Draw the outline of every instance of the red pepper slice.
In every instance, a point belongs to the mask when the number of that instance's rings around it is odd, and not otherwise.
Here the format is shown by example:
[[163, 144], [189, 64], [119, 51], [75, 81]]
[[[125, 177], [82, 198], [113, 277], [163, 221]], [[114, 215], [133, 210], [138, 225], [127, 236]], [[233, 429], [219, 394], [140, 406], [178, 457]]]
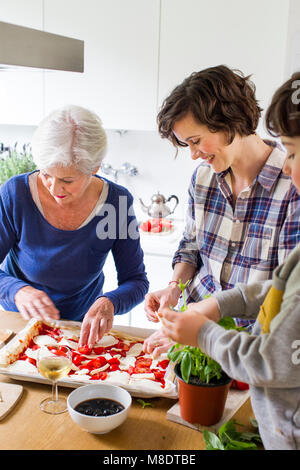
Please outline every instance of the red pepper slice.
[[249, 389], [249, 385], [246, 383], [240, 381], [234, 380], [233, 380], [231, 384], [230, 388], [241, 390], [247, 390]]

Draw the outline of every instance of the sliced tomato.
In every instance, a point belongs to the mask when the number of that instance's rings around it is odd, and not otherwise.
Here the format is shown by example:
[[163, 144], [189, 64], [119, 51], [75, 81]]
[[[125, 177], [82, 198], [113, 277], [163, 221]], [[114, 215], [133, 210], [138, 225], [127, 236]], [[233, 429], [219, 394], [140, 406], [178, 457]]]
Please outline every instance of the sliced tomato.
[[95, 374], [90, 377], [90, 380], [105, 380], [107, 378], [108, 374], [105, 372], [100, 372], [96, 374]]
[[72, 351], [72, 360], [75, 365], [78, 366], [81, 364], [84, 359], [84, 357], [79, 354], [78, 354], [74, 351]]
[[113, 356], [110, 360], [109, 358], [107, 362], [111, 365], [115, 364], [118, 365], [120, 364], [120, 362], [118, 358], [114, 357]]
[[84, 345], [84, 346], [78, 348], [78, 352], [82, 353], [80, 354], [84, 354], [88, 355], [91, 354], [92, 349], [91, 348], [90, 349], [88, 345]]
[[143, 231], [148, 232], [151, 230], [151, 222], [149, 221], [144, 221], [146, 222], [142, 222], [140, 225], [140, 229]]
[[135, 374], [135, 368], [133, 366], [129, 366], [128, 368], [128, 372], [131, 376], [134, 372]]
[[166, 360], [162, 360], [162, 361], [158, 363], [158, 367], [160, 367], [164, 369], [166, 369], [169, 364], [169, 360], [167, 358]]
[[152, 363], [152, 359], [151, 358], [147, 358], [142, 356], [138, 356], [136, 359], [135, 367], [136, 366], [146, 367], [150, 367]]
[[120, 369], [118, 364], [114, 364], [110, 365], [110, 366], [108, 370], [111, 371], [115, 371]]
[[93, 350], [94, 353], [98, 355], [102, 355], [105, 351], [105, 348], [103, 347], [94, 347]]
[[107, 362], [107, 360], [102, 356], [100, 356], [96, 358], [91, 360], [86, 364], [85, 363], [85, 367], [89, 369], [90, 370], [97, 369], [103, 367]]

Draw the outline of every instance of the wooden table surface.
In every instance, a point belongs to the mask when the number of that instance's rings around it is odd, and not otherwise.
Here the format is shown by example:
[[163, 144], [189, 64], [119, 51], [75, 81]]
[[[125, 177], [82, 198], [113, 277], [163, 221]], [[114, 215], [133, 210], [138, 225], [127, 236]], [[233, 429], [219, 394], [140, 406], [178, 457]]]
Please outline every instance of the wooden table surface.
[[[39, 405], [42, 400], [51, 394], [51, 386], [49, 385], [11, 379], [7, 375], [0, 374], [0, 382], [17, 383], [23, 385], [24, 389], [22, 397], [10, 414], [0, 421], [0, 450], [200, 450], [205, 448], [202, 433], [185, 426], [166, 419], [166, 413], [175, 403], [173, 399], [153, 398], [149, 400], [154, 404], [154, 408], [147, 407], [143, 409], [134, 397], [133, 402], [127, 419], [120, 427], [105, 435], [94, 435], [83, 430], [74, 423], [67, 412], [62, 414], [53, 416], [41, 411]], [[26, 322], [18, 313], [0, 311], [0, 329], [7, 328], [17, 332], [25, 326]], [[249, 418], [254, 416], [248, 399], [233, 417], [240, 423], [246, 425], [246, 429], [252, 429], [249, 425]], [[60, 394], [66, 397], [73, 389], [59, 387]]]

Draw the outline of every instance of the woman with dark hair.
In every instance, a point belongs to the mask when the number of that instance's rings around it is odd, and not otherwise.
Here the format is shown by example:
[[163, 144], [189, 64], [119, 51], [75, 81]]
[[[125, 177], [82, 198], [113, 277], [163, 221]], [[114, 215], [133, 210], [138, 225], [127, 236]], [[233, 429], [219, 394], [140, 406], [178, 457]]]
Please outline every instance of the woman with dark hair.
[[[300, 449], [300, 314], [300, 245], [299, 243], [275, 270], [271, 280], [250, 284], [240, 284], [231, 290], [215, 292], [209, 299], [189, 305], [186, 312], [180, 314], [165, 307], [160, 314], [164, 333], [173, 340], [180, 343], [199, 347], [220, 364], [225, 372], [233, 378], [250, 384], [251, 402], [265, 449], [272, 450], [295, 450]], [[300, 72], [295, 74], [276, 91], [266, 115], [267, 128], [272, 136], [279, 136], [288, 153], [282, 172], [291, 177], [296, 191], [300, 193]], [[248, 336], [245, 332], [227, 331], [216, 323], [224, 316], [233, 316], [238, 313], [245, 319], [256, 319], [252, 334]], [[294, 229], [299, 230], [299, 214], [295, 214]]]
[[[189, 204], [185, 231], [173, 259], [173, 275], [166, 288], [146, 295], [145, 309], [148, 320], [157, 321], [156, 311], [166, 306], [176, 306], [180, 300], [179, 279], [184, 283], [190, 280], [186, 290], [187, 303], [197, 302], [216, 291], [231, 289], [238, 283], [269, 280], [274, 269], [300, 241], [300, 199], [288, 176], [282, 172], [286, 154], [277, 143], [262, 139], [255, 133], [262, 110], [256, 101], [254, 84], [240, 72], [222, 65], [194, 73], [177, 86], [165, 100], [158, 115], [158, 127], [161, 136], [170, 140], [176, 147], [189, 146], [192, 159], [202, 161], [193, 174], [189, 190]], [[160, 329], [145, 342], [145, 351], [159, 354], [171, 345]], [[250, 329], [253, 322], [237, 318], [237, 323]]]

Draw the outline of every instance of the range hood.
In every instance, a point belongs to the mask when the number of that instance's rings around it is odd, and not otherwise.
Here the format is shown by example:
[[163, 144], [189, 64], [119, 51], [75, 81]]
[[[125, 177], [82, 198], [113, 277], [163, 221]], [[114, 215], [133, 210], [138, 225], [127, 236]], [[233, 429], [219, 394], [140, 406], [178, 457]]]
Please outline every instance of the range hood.
[[42, 69], [56, 70], [76, 72], [84, 72], [84, 41], [79, 40], [34, 29], [0, 21], [0, 69], [9, 69], [17, 67], [28, 67]]

